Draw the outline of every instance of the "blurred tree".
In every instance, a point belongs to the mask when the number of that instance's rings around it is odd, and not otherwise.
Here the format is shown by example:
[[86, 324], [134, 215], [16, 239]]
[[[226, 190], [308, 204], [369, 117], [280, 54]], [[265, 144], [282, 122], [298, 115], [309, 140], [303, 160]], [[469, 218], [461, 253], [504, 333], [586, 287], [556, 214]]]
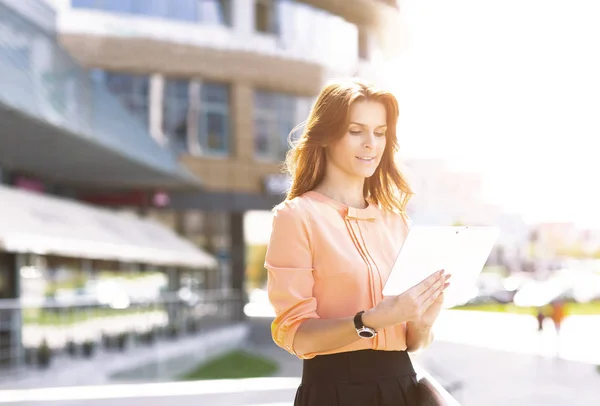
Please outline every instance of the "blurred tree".
[[267, 245], [249, 245], [247, 253], [247, 266], [246, 270], [247, 284], [248, 288], [262, 288], [267, 280], [267, 271], [264, 267], [264, 263], [267, 250]]

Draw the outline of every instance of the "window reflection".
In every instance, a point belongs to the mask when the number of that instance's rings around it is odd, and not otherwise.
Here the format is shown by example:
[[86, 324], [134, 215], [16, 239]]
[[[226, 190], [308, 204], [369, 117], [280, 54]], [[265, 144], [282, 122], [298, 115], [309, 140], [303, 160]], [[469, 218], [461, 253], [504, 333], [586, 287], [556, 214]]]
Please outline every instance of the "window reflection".
[[232, 5], [230, 0], [209, 0], [207, 1], [199, 1], [198, 8], [199, 20], [206, 23], [214, 23], [222, 25], [231, 25], [231, 7]]
[[210, 112], [210, 111], [205, 114], [207, 136], [206, 145], [208, 150], [223, 152], [227, 152], [227, 118], [225, 115], [215, 112]]
[[283, 161], [289, 148], [289, 140], [294, 141], [301, 133], [301, 128], [291, 133], [298, 124], [305, 121], [310, 110], [311, 99], [281, 93], [262, 91], [254, 92], [254, 134], [255, 156], [259, 159], [273, 161]]
[[255, 0], [254, 11], [254, 19], [255, 17], [254, 26], [256, 31], [261, 33], [272, 34], [278, 33], [278, 18], [277, 5], [274, 0]]
[[103, 0], [104, 5], [103, 9], [108, 11], [117, 12], [122, 12], [126, 13], [132, 11], [133, 1], [131, 0]]
[[174, 147], [176, 152], [181, 153], [188, 151], [188, 112], [190, 107], [189, 96], [189, 90], [190, 82], [187, 80], [170, 79], [165, 81], [164, 96], [164, 128], [164, 132]]
[[258, 157], [262, 157], [269, 156], [269, 152], [270, 140], [274, 138], [275, 120], [267, 115], [257, 114], [255, 121], [254, 127], [255, 135], [254, 139], [255, 143], [255, 153]]
[[116, 13], [142, 15], [188, 22], [196, 22], [225, 25], [230, 25], [231, 17], [231, 0], [72, 0], [72, 7], [74, 8], [103, 10]]
[[107, 72], [98, 72], [103, 78], [110, 92], [119, 98], [126, 108], [148, 128], [149, 123], [149, 76], [135, 75], [123, 73]]
[[200, 154], [207, 155], [226, 156], [229, 152], [229, 87], [225, 84], [210, 82], [198, 82], [186, 80], [170, 79], [165, 81], [163, 104], [164, 102], [163, 131], [175, 147], [176, 151], [180, 153], [189, 151], [190, 139], [190, 133], [197, 138], [194, 142], [200, 149]]
[[203, 82], [201, 86], [198, 116], [198, 140], [203, 154], [207, 154], [226, 155], [229, 151], [229, 89], [227, 85], [207, 82]]
[[165, 17], [172, 19], [192, 22], [199, 21], [197, 6], [197, 2], [194, 0], [179, 0], [176, 2], [169, 2], [168, 6], [168, 12]]
[[100, 8], [101, 1], [97, 0], [71, 0], [72, 2], [72, 7], [75, 8], [92, 8], [90, 9], [96, 8]]
[[[357, 26], [341, 17], [303, 2], [292, 0], [279, 0], [276, 5], [278, 32], [281, 42], [285, 46], [292, 47], [297, 51], [337, 69], [345, 70], [352, 61], [358, 62], [359, 55], [358, 46], [358, 30]], [[326, 31], [327, 35], [323, 35]]]
[[137, 14], [144, 15], [152, 17], [160, 17], [166, 15], [168, 8], [168, 3], [162, 0], [133, 0], [132, 9], [132, 14]]

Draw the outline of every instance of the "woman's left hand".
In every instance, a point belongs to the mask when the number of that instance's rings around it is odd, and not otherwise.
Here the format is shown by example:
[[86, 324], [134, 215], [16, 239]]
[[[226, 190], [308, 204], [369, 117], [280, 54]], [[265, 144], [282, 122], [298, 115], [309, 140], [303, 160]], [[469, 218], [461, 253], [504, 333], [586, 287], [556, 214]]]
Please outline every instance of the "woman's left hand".
[[[430, 306], [421, 316], [420, 320], [420, 324], [427, 327], [431, 328], [439, 315], [443, 305], [444, 299], [444, 292], [442, 292], [434, 302]], [[451, 276], [449, 273], [445, 278], [444, 291], [450, 284], [449, 280]]]
[[423, 325], [427, 327], [432, 327], [440, 313], [443, 305], [444, 299], [444, 293], [442, 292], [434, 302], [430, 306], [421, 316], [419, 322]]

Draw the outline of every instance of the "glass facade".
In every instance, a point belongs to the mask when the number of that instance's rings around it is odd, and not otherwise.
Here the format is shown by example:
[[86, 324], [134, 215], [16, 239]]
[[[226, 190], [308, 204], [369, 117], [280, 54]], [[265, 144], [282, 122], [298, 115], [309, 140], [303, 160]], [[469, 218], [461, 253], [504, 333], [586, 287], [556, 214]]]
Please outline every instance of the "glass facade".
[[190, 95], [189, 90], [190, 84], [189, 80], [169, 79], [165, 81], [164, 90], [163, 131], [176, 152], [181, 153], [189, 151], [188, 133], [189, 129], [188, 120], [189, 122], [188, 114], [190, 107]]
[[93, 9], [122, 14], [129, 14], [174, 20], [193, 23], [203, 23], [223, 25], [231, 25], [231, 0], [114, 0], [72, 0], [72, 7], [82, 9]]
[[229, 88], [226, 84], [203, 82], [200, 89], [200, 99], [198, 111], [198, 141], [203, 154], [212, 155], [227, 155], [229, 151]]
[[287, 48], [292, 48], [296, 52], [309, 57], [335, 69], [347, 69], [349, 65], [358, 62], [360, 53], [364, 53], [362, 49], [359, 53], [359, 30], [357, 26], [341, 17], [308, 4], [293, 0], [278, 0], [277, 5], [277, 13], [276, 20], [280, 44]]
[[[181, 169], [170, 152], [152, 139], [148, 131], [147, 109], [148, 77], [132, 79], [130, 74], [123, 77], [106, 75], [100, 71], [89, 71], [78, 64], [58, 42], [56, 37], [33, 23], [0, 2], [0, 76], [2, 80], [0, 91], [0, 101], [12, 108], [55, 126], [60, 126], [75, 135], [118, 151], [130, 151], [132, 157], [159, 170], [175, 174]], [[140, 115], [141, 119], [130, 113], [113, 93], [115, 91], [123, 96], [125, 104]], [[112, 89], [107, 89], [107, 80]]]
[[306, 120], [311, 107], [312, 99], [274, 92], [256, 90], [254, 94], [254, 145], [255, 157], [260, 160], [273, 161], [282, 161], [289, 148], [289, 143], [303, 132], [301, 128], [291, 133], [294, 128]]
[[201, 82], [178, 79], [166, 79], [164, 88], [163, 131], [177, 152], [195, 152], [190, 146], [196, 146], [199, 151], [200, 155], [215, 156], [227, 156], [230, 152], [230, 114], [229, 85], [205, 81]]
[[127, 108], [132, 114], [132, 115], [142, 123], [146, 129], [149, 128], [149, 94], [150, 78], [146, 75], [138, 75], [105, 71], [96, 71], [93, 73], [104, 82], [109, 91], [119, 99], [125, 108]]

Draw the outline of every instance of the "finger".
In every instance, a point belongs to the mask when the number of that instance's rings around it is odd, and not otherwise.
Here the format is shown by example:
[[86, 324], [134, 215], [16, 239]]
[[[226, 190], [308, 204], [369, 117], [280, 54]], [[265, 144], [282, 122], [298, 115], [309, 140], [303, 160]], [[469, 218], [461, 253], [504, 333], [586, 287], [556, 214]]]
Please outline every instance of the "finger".
[[434, 282], [431, 286], [420, 295], [417, 298], [417, 304], [420, 305], [426, 301], [429, 297], [434, 296], [443, 289], [445, 281], [445, 278], [440, 278]]
[[438, 285], [437, 283], [438, 288], [438, 292], [442, 292], [446, 290], [450, 284], [449, 280], [451, 276], [449, 273], [448, 275], [446, 275], [440, 279]]
[[434, 285], [434, 284], [441, 279], [444, 273], [443, 269], [432, 274], [420, 282], [408, 291], [410, 291], [418, 297]]
[[433, 303], [441, 299], [443, 299], [444, 292], [442, 291], [450, 284], [444, 284], [442, 289], [437, 291], [426, 299], [423, 303], [421, 308], [424, 310], [429, 308]]

